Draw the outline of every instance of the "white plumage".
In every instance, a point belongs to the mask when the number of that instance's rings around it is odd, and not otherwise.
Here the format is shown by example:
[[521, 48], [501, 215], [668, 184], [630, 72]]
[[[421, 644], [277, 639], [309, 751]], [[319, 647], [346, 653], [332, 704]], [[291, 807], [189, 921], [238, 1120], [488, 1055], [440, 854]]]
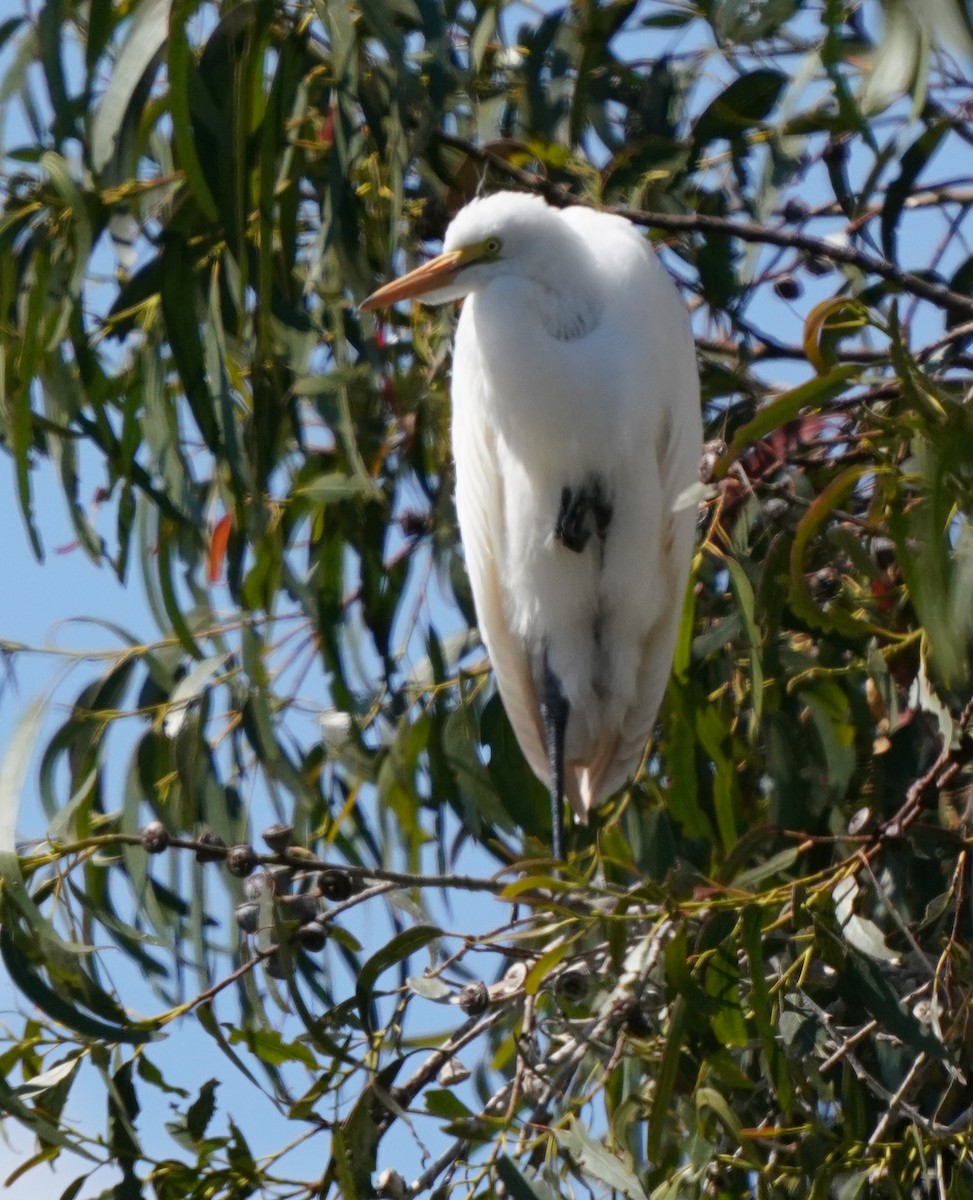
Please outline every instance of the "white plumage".
[[[555, 210], [538, 198], [516, 193], [501, 193], [469, 203], [449, 225], [441, 256], [369, 297], [367, 308], [414, 296], [432, 304], [465, 297], [454, 345], [452, 389], [457, 508], [479, 625], [513, 729], [534, 773], [567, 798], [579, 818], [623, 784], [638, 764], [652, 730], [669, 675], [692, 551], [695, 508], [673, 511], [676, 498], [697, 479], [702, 437], [695, 349], [685, 305], [648, 244], [625, 219], [579, 207]], [[554, 795], [554, 853], [560, 854], [559, 795]]]

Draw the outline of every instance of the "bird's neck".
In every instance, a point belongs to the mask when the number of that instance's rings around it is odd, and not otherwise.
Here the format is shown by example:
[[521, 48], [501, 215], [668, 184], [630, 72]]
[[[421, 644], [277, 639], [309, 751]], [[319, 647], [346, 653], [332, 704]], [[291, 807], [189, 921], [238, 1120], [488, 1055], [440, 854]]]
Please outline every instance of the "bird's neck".
[[550, 336], [560, 341], [570, 341], [588, 334], [599, 321], [607, 299], [601, 276], [587, 246], [577, 238], [567, 254], [561, 246], [558, 253], [551, 256], [537, 280], [540, 316], [545, 329]]

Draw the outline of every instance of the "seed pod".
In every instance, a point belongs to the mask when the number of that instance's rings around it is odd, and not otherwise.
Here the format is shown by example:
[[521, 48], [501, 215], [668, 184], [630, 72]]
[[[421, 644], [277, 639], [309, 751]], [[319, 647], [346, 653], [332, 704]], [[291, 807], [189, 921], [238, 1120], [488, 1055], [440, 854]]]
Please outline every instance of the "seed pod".
[[864, 833], [872, 824], [872, 815], [871, 810], [867, 807], [861, 807], [853, 814], [848, 823], [848, 833], [853, 836]]
[[503, 999], [517, 994], [522, 989], [528, 975], [528, 966], [526, 962], [518, 961], [511, 964], [502, 978], [488, 989], [488, 993], [491, 999]]
[[244, 878], [252, 874], [258, 864], [258, 859], [253, 847], [245, 843], [233, 845], [227, 852], [226, 861], [227, 868], [231, 874], [240, 878]]
[[378, 1175], [375, 1182], [375, 1195], [383, 1200], [404, 1200], [407, 1190], [406, 1181], [400, 1173], [390, 1168], [386, 1168]]
[[275, 853], [281, 853], [287, 849], [292, 842], [294, 830], [292, 825], [281, 823], [277, 823], [264, 830], [262, 834], [263, 839], [271, 851]]
[[460, 992], [458, 1002], [459, 1006], [467, 1015], [474, 1016], [480, 1015], [486, 1010], [489, 1000], [489, 993], [485, 984], [481, 981], [476, 981], [464, 986]]
[[235, 916], [236, 922], [242, 933], [253, 934], [257, 930], [259, 914], [259, 904], [251, 901], [238, 905], [235, 909]]
[[653, 1031], [652, 1024], [646, 1011], [640, 1005], [635, 1005], [628, 1014], [625, 1024], [626, 1032], [634, 1037], [642, 1038], [649, 1037]]
[[312, 953], [322, 951], [328, 939], [328, 930], [326, 926], [315, 920], [299, 927], [295, 934], [295, 940], [305, 950]]
[[268, 871], [262, 871], [247, 878], [244, 883], [243, 889], [245, 897], [250, 901], [258, 902], [265, 892], [274, 890], [274, 880]]
[[781, 298], [789, 301], [798, 299], [802, 293], [802, 289], [799, 281], [789, 274], [783, 274], [777, 278], [774, 284], [774, 291]]
[[330, 869], [320, 872], [318, 878], [318, 885], [323, 896], [332, 901], [339, 902], [347, 899], [353, 894], [354, 888], [353, 882], [348, 874], [339, 870]]
[[591, 984], [591, 972], [585, 963], [578, 963], [557, 976], [554, 982], [554, 989], [555, 997], [559, 1004], [573, 1006], [582, 1004], [587, 1000]]
[[807, 219], [809, 213], [809, 209], [806, 203], [802, 200], [795, 197], [790, 197], [786, 202], [782, 211], [783, 220], [790, 224], [797, 224]]
[[141, 833], [142, 845], [148, 854], [157, 854], [162, 852], [169, 846], [170, 836], [168, 831], [161, 821], [153, 820], [144, 827]]
[[197, 836], [196, 860], [201, 863], [221, 861], [225, 859], [226, 844], [220, 836], [211, 830], [205, 830]]
[[470, 1071], [458, 1058], [452, 1057], [443, 1066], [437, 1074], [437, 1082], [444, 1087], [456, 1086], [470, 1078]]

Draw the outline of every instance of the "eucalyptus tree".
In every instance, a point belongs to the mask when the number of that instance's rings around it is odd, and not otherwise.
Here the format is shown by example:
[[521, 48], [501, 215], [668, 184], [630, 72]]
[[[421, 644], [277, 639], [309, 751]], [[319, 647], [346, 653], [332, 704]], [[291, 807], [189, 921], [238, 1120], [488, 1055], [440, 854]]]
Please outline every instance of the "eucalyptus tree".
[[[53, 487], [74, 522], [77, 571], [100, 563], [148, 600], [124, 627], [67, 605], [67, 614], [101, 621], [102, 649], [79, 648], [55, 691], [25, 705], [4, 689], [12, 729], [0, 771], [0, 956], [19, 1003], [5, 1026], [0, 1083], [3, 1111], [37, 1140], [18, 1176], [54, 1162], [64, 1197], [435, 1196], [970, 1196], [968, 816], [973, 465], [969, 31], [960, 5], [770, 3], [589, 0], [539, 9], [500, 0], [47, 1], [0, 24], [4, 149], [0, 227], [0, 431], [11, 481], [5, 535], [49, 552], [44, 516]], [[694, 314], [707, 434], [694, 561], [667, 698], [637, 778], [567, 837], [565, 866], [553, 869], [548, 800], [517, 748], [478, 636], [453, 506], [446, 385], [453, 313], [402, 306], [381, 318], [356, 306], [382, 280], [433, 252], [451, 215], [476, 193], [504, 188], [619, 212], [652, 240]], [[28, 656], [73, 652], [0, 640], [10, 678]], [[43, 808], [44, 836], [19, 842], [33, 803]]]

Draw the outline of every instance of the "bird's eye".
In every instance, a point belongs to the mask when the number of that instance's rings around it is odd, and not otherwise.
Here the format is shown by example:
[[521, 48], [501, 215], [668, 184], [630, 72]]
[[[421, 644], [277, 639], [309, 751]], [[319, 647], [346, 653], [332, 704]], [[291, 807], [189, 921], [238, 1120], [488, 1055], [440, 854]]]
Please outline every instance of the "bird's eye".
[[498, 255], [502, 247], [501, 239], [497, 237], [489, 237], [484, 243], [484, 250], [491, 255]]

